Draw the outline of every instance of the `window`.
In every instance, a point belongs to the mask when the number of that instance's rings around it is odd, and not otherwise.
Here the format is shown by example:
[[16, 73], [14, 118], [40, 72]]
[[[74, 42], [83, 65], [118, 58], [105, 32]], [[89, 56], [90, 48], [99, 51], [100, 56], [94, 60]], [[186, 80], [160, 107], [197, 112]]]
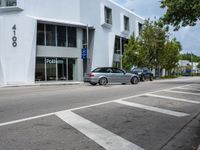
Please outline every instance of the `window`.
[[142, 29], [143, 25], [140, 23], [138, 23], [138, 25], [139, 35], [143, 34], [142, 33]]
[[46, 45], [49, 46], [56, 46], [55, 33], [55, 26], [53, 25], [46, 25]]
[[120, 54], [120, 37], [118, 36], [115, 37], [115, 42], [114, 53], [116, 54]]
[[64, 26], [57, 26], [57, 46], [64, 47], [66, 47], [66, 27]]
[[129, 18], [125, 16], [124, 17], [124, 29], [125, 31], [129, 31]]
[[68, 27], [68, 47], [77, 47], [77, 33], [76, 28], [72, 27]]
[[40, 24], [40, 22], [37, 26], [37, 45], [45, 45], [45, 35], [44, 28], [44, 24]]
[[6, 0], [6, 6], [16, 6], [17, 4], [16, 0]]
[[17, 6], [17, 1], [15, 0], [0, 0], [0, 7], [6, 7]]
[[111, 9], [107, 7], [104, 8], [104, 14], [105, 12], [104, 16], [105, 14], [105, 23], [110, 24], [112, 24], [112, 9]]
[[123, 73], [125, 72], [120, 69], [114, 68], [112, 69], [113, 71], [113, 73]]

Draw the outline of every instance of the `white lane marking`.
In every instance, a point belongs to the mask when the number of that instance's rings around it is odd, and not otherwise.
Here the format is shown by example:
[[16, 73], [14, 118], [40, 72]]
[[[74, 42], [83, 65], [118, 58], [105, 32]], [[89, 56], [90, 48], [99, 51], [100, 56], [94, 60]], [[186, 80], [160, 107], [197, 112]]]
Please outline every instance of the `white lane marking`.
[[[139, 97], [143, 95], [148, 94], [160, 92], [167, 90], [173, 89], [175, 88], [179, 88], [177, 87], [171, 87], [173, 88], [169, 88], [155, 91], [141, 94], [136, 95], [127, 97], [114, 100], [111, 100], [106, 102], [94, 104], [80, 107], [73, 108], [71, 109], [66, 109], [70, 111], [82, 109], [91, 107], [98, 106], [106, 104], [111, 103], [118, 100], [124, 100], [132, 98]], [[13, 125], [11, 124], [19, 123], [32, 120], [40, 118], [49, 116], [54, 115], [59, 112], [61, 111], [56, 111], [58, 112], [54, 112], [40, 115], [32, 117], [24, 118], [25, 119], [20, 119], [16, 120], [3, 123], [0, 123], [0, 127], [8, 125]], [[194, 84], [187, 84], [183, 86], [178, 86], [181, 87], [185, 87], [193, 85]]]
[[183, 87], [179, 87], [174, 89], [182, 89], [195, 91], [200, 92], [200, 90], [195, 88], [189, 88]]
[[88, 137], [103, 147], [107, 150], [144, 150], [144, 149], [131, 142], [130, 142], [115, 134], [105, 129], [86, 119], [70, 111], [63, 111], [55, 114], [57, 115], [57, 116], [68, 124], [70, 125]]
[[174, 90], [173, 91], [171, 90], [162, 90], [164, 91], [174, 93], [186, 94], [191, 95], [195, 95], [200, 96], [200, 93], [198, 93], [186, 92]]
[[124, 101], [119, 100], [114, 102], [125, 105], [134, 107], [147, 110], [157, 112], [164, 114], [165, 114], [177, 117], [185, 117], [190, 115], [185, 113], [169, 110], [160, 108], [146, 105], [135, 103]]
[[32, 117], [21, 119], [8, 122], [2, 123], [0, 123], [0, 127], [13, 124], [19, 123], [27, 121], [36, 119], [50, 116], [55, 115], [55, 113], [47, 113], [49, 114], [45, 114]]
[[[189, 103], [200, 104], [200, 102], [198, 101], [186, 99], [172, 97], [166, 96], [157, 95], [153, 94], [144, 94], [151, 97], [155, 97], [160, 98], [172, 100], [176, 101], [185, 102]], [[162, 100], [163, 99], [161, 99], [161, 100]]]

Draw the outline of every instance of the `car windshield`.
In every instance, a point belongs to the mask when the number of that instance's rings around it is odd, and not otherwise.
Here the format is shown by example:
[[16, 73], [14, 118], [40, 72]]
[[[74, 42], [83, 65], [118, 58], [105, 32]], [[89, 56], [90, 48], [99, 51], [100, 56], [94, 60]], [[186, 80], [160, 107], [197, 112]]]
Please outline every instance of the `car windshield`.
[[135, 72], [142, 72], [142, 69], [136, 68], [131, 71]]

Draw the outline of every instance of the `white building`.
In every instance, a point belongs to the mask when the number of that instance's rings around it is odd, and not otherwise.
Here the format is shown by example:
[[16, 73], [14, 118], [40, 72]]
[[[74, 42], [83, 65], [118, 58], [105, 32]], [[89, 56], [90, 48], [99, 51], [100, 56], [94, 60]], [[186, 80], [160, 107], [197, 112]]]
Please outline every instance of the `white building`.
[[[17, 84], [33, 84], [37, 81], [68, 80], [72, 80], [81, 81], [85, 72], [100, 66], [120, 66], [120, 56], [124, 50], [122, 44], [126, 43], [128, 39], [133, 32], [138, 36], [143, 22], [143, 19], [132, 12], [110, 0], [0, 0], [0, 85]], [[87, 59], [82, 59], [82, 48], [87, 47], [88, 44]]]

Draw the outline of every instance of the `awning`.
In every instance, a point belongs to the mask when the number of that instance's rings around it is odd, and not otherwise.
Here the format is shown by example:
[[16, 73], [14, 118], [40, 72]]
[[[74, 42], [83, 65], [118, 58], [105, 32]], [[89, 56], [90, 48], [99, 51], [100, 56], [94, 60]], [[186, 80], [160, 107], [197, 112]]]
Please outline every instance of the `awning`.
[[86, 24], [78, 22], [70, 21], [60, 20], [49, 18], [43, 18], [32, 16], [27, 16], [34, 19], [38, 21], [38, 22], [45, 23], [50, 23], [54, 24], [67, 25], [75, 27], [85, 28], [89, 27], [87, 28], [93, 29], [95, 28], [91, 25]]

